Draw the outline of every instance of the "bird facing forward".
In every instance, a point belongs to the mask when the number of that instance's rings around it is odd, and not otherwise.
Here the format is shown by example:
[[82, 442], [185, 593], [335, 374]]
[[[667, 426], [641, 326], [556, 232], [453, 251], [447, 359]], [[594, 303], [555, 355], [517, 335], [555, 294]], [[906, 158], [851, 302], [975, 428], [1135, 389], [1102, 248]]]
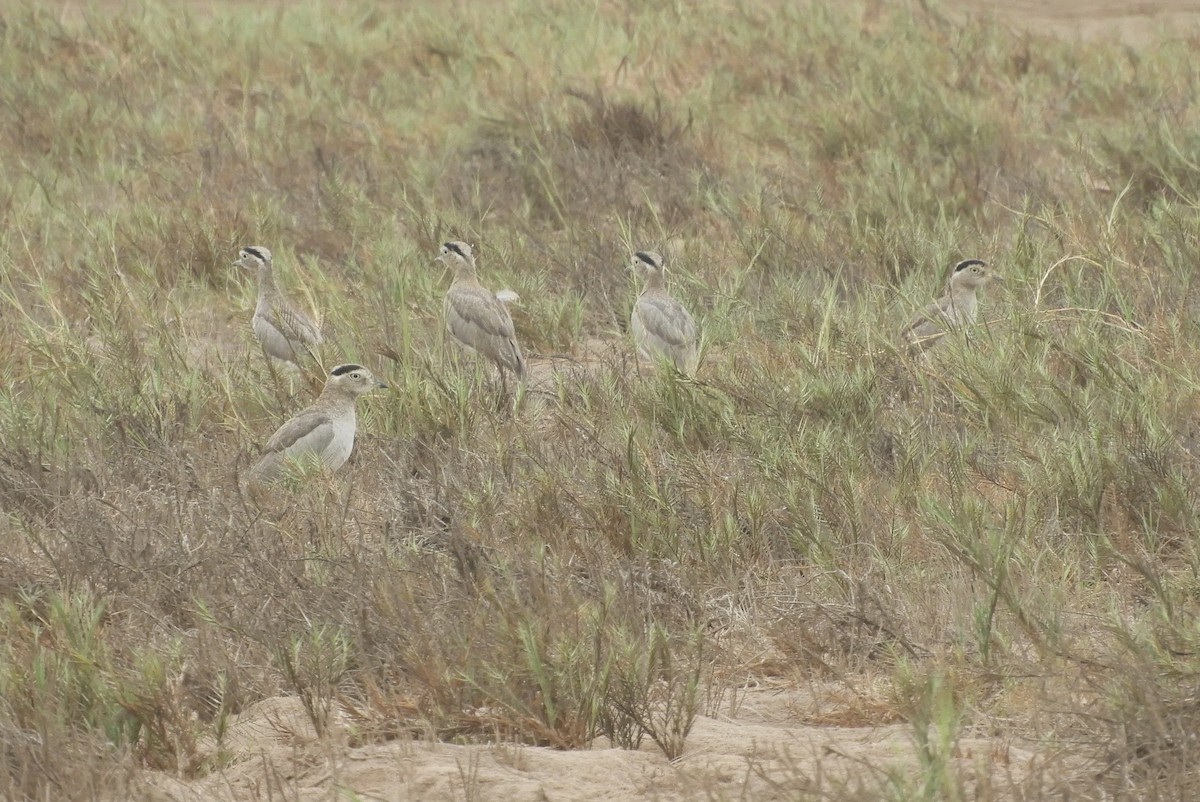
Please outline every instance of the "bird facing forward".
[[356, 364], [343, 364], [332, 369], [321, 394], [314, 403], [279, 427], [264, 446], [262, 455], [249, 473], [253, 482], [270, 483], [282, 478], [289, 464], [319, 461], [327, 470], [335, 471], [347, 461], [353, 449], [356, 431], [356, 401], [362, 394], [388, 386], [376, 379], [367, 368]]
[[665, 290], [664, 261], [660, 254], [650, 251], [638, 251], [633, 255], [630, 269], [644, 277], [644, 286], [635, 303], [631, 315], [630, 326], [640, 357], [647, 360], [666, 359], [682, 372], [693, 373], [698, 362], [697, 327], [694, 320], [685, 307]]
[[514, 373], [519, 381], [525, 378], [526, 362], [516, 338], [512, 319], [504, 301], [481, 285], [477, 277], [475, 259], [472, 246], [462, 241], [451, 241], [443, 244], [436, 259], [454, 270], [454, 278], [444, 299], [444, 313], [446, 329], [455, 341], [489, 359], [500, 369], [502, 377], [506, 370]]
[[910, 352], [919, 353], [935, 345], [951, 330], [974, 323], [978, 313], [978, 302], [977, 291], [991, 281], [1003, 281], [1003, 277], [994, 273], [988, 264], [978, 259], [968, 259], [957, 263], [951, 276], [946, 294], [926, 307], [922, 312], [910, 321], [902, 331], [902, 335], [907, 341]]

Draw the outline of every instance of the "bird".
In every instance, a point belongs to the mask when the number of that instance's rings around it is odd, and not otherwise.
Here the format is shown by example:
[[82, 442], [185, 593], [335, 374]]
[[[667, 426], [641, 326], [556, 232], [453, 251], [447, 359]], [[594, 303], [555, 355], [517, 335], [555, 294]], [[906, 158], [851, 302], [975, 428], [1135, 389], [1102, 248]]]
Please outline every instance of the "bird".
[[274, 277], [271, 251], [261, 246], [246, 246], [241, 249], [234, 266], [256, 271], [258, 280], [258, 294], [256, 307], [252, 319], [252, 327], [264, 352], [270, 360], [277, 360], [298, 370], [302, 353], [316, 360], [314, 349], [324, 341], [320, 328], [311, 318], [288, 301], [277, 286]]
[[250, 472], [251, 479], [258, 483], [272, 483], [282, 478], [289, 463], [319, 461], [328, 470], [335, 471], [345, 463], [352, 452], [356, 430], [356, 402], [359, 396], [377, 389], [386, 389], [387, 385], [374, 377], [370, 370], [358, 364], [349, 363], [333, 367], [320, 395], [312, 405], [290, 419], [277, 429], [264, 446], [262, 454]]
[[923, 352], [941, 340], [949, 330], [974, 323], [977, 317], [978, 300], [977, 291], [992, 280], [1003, 281], [1003, 277], [995, 273], [987, 263], [979, 259], [972, 258], [961, 261], [954, 267], [946, 294], [928, 306], [905, 326], [901, 334], [908, 342], [910, 352], [917, 353]]
[[509, 291], [493, 294], [483, 287], [477, 279], [475, 258], [472, 246], [463, 241], [450, 241], [442, 244], [436, 259], [454, 270], [454, 278], [445, 296], [444, 311], [446, 329], [455, 341], [489, 359], [499, 368], [502, 376], [505, 371], [512, 371], [520, 382], [525, 378], [526, 362], [516, 338], [514, 325], [506, 304], [517, 296]]
[[630, 326], [640, 357], [647, 360], [667, 359], [678, 370], [687, 373], [694, 372], [698, 362], [697, 325], [688, 310], [676, 299], [668, 293], [665, 287], [663, 257], [654, 251], [638, 251], [633, 255], [630, 269], [644, 276], [644, 287], [632, 308]]

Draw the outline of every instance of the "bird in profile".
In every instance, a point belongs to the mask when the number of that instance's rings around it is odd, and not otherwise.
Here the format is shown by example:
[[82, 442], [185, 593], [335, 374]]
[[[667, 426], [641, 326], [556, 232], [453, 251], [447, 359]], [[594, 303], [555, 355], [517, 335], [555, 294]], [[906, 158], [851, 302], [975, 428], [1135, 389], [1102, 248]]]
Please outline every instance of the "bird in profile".
[[356, 401], [362, 394], [388, 386], [375, 378], [369, 369], [357, 364], [342, 364], [332, 369], [320, 395], [314, 403], [279, 427], [264, 446], [263, 453], [250, 472], [251, 480], [257, 483], [272, 483], [283, 477], [289, 464], [318, 462], [331, 471], [335, 471], [345, 463], [352, 452], [356, 430]]
[[630, 325], [640, 358], [648, 360], [668, 360], [680, 372], [691, 373], [696, 369], [698, 358], [698, 339], [695, 321], [685, 307], [666, 291], [665, 285], [663, 256], [651, 251], [638, 251], [633, 256], [630, 269], [644, 277], [644, 286], [635, 303], [631, 314]]
[[951, 276], [946, 294], [929, 305], [902, 330], [902, 336], [907, 340], [910, 353], [920, 353], [935, 345], [951, 330], [974, 323], [978, 313], [978, 290], [991, 281], [997, 280], [1002, 281], [1003, 277], [994, 273], [987, 263], [979, 259], [968, 259], [957, 263]]
[[494, 295], [478, 282], [473, 246], [461, 241], [451, 241], [443, 244], [436, 259], [454, 270], [454, 278], [444, 299], [444, 317], [447, 331], [455, 341], [492, 361], [500, 370], [502, 377], [505, 371], [512, 371], [519, 381], [525, 378], [526, 363], [515, 335], [514, 325], [506, 304], [516, 298], [509, 290]]
[[319, 327], [311, 318], [288, 301], [275, 282], [271, 252], [263, 246], [246, 246], [239, 251], [239, 258], [233, 265], [257, 272], [258, 288], [257, 304], [252, 319], [252, 328], [268, 360], [276, 360], [297, 369], [303, 354], [309, 357], [318, 363], [314, 349], [322, 343], [323, 337]]

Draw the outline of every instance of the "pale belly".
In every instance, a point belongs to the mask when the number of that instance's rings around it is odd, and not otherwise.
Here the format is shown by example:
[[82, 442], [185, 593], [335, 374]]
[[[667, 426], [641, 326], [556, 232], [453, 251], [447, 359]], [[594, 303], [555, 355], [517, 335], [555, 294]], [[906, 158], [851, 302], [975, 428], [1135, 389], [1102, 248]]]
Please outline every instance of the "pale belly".
[[253, 329], [266, 353], [273, 358], [285, 361], [295, 361], [296, 355], [292, 346], [284, 335], [264, 318], [256, 313], [252, 321]]
[[645, 328], [635, 308], [630, 320], [630, 328], [641, 359], [651, 361], [661, 354], [661, 350]]
[[333, 436], [322, 457], [324, 464], [331, 470], [337, 470], [347, 461], [353, 449], [356, 425], [355, 416], [352, 414], [333, 421]]

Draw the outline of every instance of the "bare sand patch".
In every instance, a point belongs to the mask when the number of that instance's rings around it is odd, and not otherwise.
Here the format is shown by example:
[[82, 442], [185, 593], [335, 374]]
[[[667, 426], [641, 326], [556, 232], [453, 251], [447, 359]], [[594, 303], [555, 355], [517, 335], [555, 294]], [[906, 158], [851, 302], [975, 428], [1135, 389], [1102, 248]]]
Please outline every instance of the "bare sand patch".
[[1100, 38], [1115, 38], [1132, 45], [1147, 45], [1165, 36], [1177, 36], [1189, 29], [1195, 31], [1200, 18], [1200, 4], [1191, 0], [1165, 0], [1161, 2], [1132, 2], [1116, 0], [955, 0], [949, 7], [976, 13], [988, 13], [1015, 25], [1042, 32], [1051, 32], [1061, 36], [1085, 39]]
[[[603, 800], [774, 799], [788, 799], [805, 790], [878, 787], [891, 772], [902, 776], [919, 765], [912, 727], [906, 723], [869, 727], [811, 726], [798, 722], [797, 714], [811, 702], [811, 690], [758, 689], [746, 692], [734, 716], [698, 717], [683, 756], [671, 762], [648, 740], [636, 751], [613, 748], [599, 738], [589, 750], [565, 751], [503, 743], [462, 745], [419, 741], [397, 741], [350, 748], [334, 739], [318, 740], [297, 699], [268, 699], [235, 718], [225, 748], [235, 756], [225, 768], [197, 781], [183, 782], [164, 775], [144, 775], [146, 798], [181, 801], [220, 800], [229, 802], [273, 798], [305, 800], [329, 799], [347, 791], [368, 800]], [[1027, 747], [985, 737], [960, 737], [951, 760], [996, 788], [1021, 782], [1036, 757]]]

